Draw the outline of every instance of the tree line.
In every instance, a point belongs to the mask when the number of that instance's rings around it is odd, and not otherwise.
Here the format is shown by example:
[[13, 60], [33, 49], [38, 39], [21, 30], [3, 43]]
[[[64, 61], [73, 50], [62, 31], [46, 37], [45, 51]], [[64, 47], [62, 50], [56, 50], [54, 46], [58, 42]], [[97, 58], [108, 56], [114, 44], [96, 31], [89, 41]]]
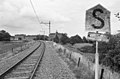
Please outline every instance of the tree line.
[[5, 30], [1, 30], [0, 33], [0, 41], [10, 41], [10, 39], [11, 35], [7, 32]]
[[[64, 33], [61, 35], [63, 37], [59, 38], [58, 35], [55, 36], [53, 40], [54, 42], [58, 43], [65, 44], [69, 43], [73, 45], [73, 44], [78, 43], [91, 42], [89, 41], [84, 37], [82, 39], [79, 35], [75, 35], [75, 36], [68, 37], [66, 33], [65, 35]], [[5, 30], [1, 30], [0, 33], [0, 41], [10, 41], [10, 39], [11, 35], [6, 31]], [[49, 37], [46, 35], [37, 35], [35, 39], [33, 40], [49, 40]]]
[[[64, 33], [61, 35], [63, 37], [59, 38], [58, 35], [55, 36], [53, 40], [54, 42], [63, 44], [67, 44], [68, 43], [74, 45], [72, 44], [79, 43], [93, 43], [85, 38], [87, 37], [85, 37], [81, 38], [79, 35], [75, 35], [75, 36], [68, 37], [66, 33], [65, 35]], [[10, 39], [11, 35], [6, 31], [5, 30], [1, 30], [0, 33], [0, 41], [10, 41]], [[35, 39], [33, 40], [49, 40], [49, 37], [46, 35], [37, 35]]]
[[87, 40], [86, 37], [81, 38], [79, 35], [75, 35], [75, 36], [68, 37], [67, 34], [62, 34], [60, 38], [59, 37], [57, 34], [53, 40], [54, 42], [62, 44], [72, 44], [73, 45], [77, 43], [91, 43], [91, 41]]

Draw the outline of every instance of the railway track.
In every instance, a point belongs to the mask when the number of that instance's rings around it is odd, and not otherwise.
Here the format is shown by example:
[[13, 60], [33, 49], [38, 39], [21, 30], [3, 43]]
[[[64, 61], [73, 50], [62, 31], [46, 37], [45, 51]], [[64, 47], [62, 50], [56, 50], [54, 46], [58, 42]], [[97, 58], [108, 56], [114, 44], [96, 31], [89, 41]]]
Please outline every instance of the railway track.
[[42, 41], [36, 49], [35, 49], [30, 53], [23, 58], [18, 62], [16, 62], [18, 63], [9, 68], [1, 74], [0, 75], [0, 79], [33, 79], [35, 75], [37, 68], [38, 68], [41, 61], [43, 57], [45, 50], [45, 45]]

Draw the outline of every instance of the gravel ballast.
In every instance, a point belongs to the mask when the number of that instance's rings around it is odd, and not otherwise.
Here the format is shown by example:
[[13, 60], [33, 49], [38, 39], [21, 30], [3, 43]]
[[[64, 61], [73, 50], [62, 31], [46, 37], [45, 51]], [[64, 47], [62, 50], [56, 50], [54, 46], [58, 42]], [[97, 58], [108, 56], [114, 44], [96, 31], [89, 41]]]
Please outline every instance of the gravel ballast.
[[68, 67], [68, 66], [59, 56], [56, 52], [55, 49], [53, 49], [52, 45], [48, 43], [46, 43], [46, 48], [45, 53], [39, 68], [37, 72], [36, 71], [36, 75], [34, 79], [76, 79], [74, 74], [72, 72]]

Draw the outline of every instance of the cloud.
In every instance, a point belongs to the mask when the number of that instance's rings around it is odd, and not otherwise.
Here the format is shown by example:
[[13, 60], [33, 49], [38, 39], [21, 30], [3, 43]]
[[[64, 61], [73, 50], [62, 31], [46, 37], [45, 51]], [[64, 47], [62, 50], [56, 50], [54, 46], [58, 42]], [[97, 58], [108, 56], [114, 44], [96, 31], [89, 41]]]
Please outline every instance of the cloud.
[[[25, 29], [25, 27], [34, 27], [31, 25], [34, 25], [39, 26], [39, 25], [36, 18], [35, 14], [29, 1], [30, 0], [4, 0], [0, 2], [1, 3], [0, 8], [0, 27], [3, 27], [5, 24], [8, 29], [9, 29], [13, 28], [11, 29], [16, 29], [20, 27], [22, 28], [20, 29]], [[62, 14], [59, 14], [61, 13], [55, 11], [53, 8], [55, 4], [52, 4], [51, 1], [46, 0], [42, 0], [39, 2], [36, 0], [32, 0], [33, 3], [38, 16], [41, 21], [46, 21], [50, 20], [57, 23], [62, 23], [67, 22], [71, 20], [70, 18], [66, 17]], [[52, 7], [50, 6], [53, 5]]]
[[[42, 20], [51, 20], [55, 22], [65, 22], [70, 21], [70, 18], [66, 17], [58, 12], [56, 12], [56, 11], [52, 9], [53, 8], [48, 6], [42, 5], [46, 2], [40, 3], [39, 4], [40, 6], [39, 7], [37, 6], [38, 4], [35, 4], [35, 1], [32, 1], [37, 14], [41, 21]], [[21, 9], [20, 15], [26, 17], [26, 16], [29, 17], [35, 17], [35, 14], [31, 6], [29, 7], [25, 6], [25, 7]], [[48, 5], [50, 5], [49, 3]]]
[[[120, 23], [116, 22], [116, 18], [113, 18], [114, 17], [113, 14], [119, 10], [120, 10], [119, 7], [120, 7], [119, 4], [120, 1], [118, 0], [111, 1], [107, 0], [87, 0], [32, 0], [33, 3], [38, 16], [40, 17], [38, 18], [42, 21], [48, 22], [49, 20], [52, 21], [52, 32], [55, 32], [57, 28], [58, 29], [62, 27], [62, 31], [66, 32], [69, 34], [76, 33], [83, 34], [85, 23], [85, 11], [90, 8], [100, 3], [101, 4], [105, 7], [112, 12], [112, 23], [111, 22], [112, 29], [115, 25], [118, 27], [114, 28], [114, 32], [116, 28], [118, 29], [120, 28], [116, 25]], [[39, 25], [38, 21], [37, 21], [36, 17], [29, 0], [1, 0], [0, 3], [0, 27], [4, 27], [3, 26], [12, 33], [25, 32], [27, 29], [26, 33], [34, 33], [28, 30], [31, 30], [35, 32], [40, 30], [42, 25]], [[32, 30], [33, 28], [35, 30]], [[18, 31], [15, 31], [16, 30]]]

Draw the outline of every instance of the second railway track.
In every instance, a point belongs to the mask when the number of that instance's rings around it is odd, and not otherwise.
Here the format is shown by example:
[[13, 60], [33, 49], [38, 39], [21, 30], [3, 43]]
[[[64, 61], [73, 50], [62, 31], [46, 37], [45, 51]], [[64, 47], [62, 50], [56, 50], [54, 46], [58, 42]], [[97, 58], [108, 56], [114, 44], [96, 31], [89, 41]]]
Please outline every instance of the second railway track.
[[33, 79], [33, 78], [35, 75], [35, 73], [37, 69], [38, 68], [44, 54], [45, 50], [45, 45], [42, 41], [39, 46], [35, 49], [31, 52], [33, 53], [28, 54], [25, 58], [21, 59], [18, 63], [14, 65], [10, 68], [6, 70], [3, 74], [0, 75], [0, 79]]

